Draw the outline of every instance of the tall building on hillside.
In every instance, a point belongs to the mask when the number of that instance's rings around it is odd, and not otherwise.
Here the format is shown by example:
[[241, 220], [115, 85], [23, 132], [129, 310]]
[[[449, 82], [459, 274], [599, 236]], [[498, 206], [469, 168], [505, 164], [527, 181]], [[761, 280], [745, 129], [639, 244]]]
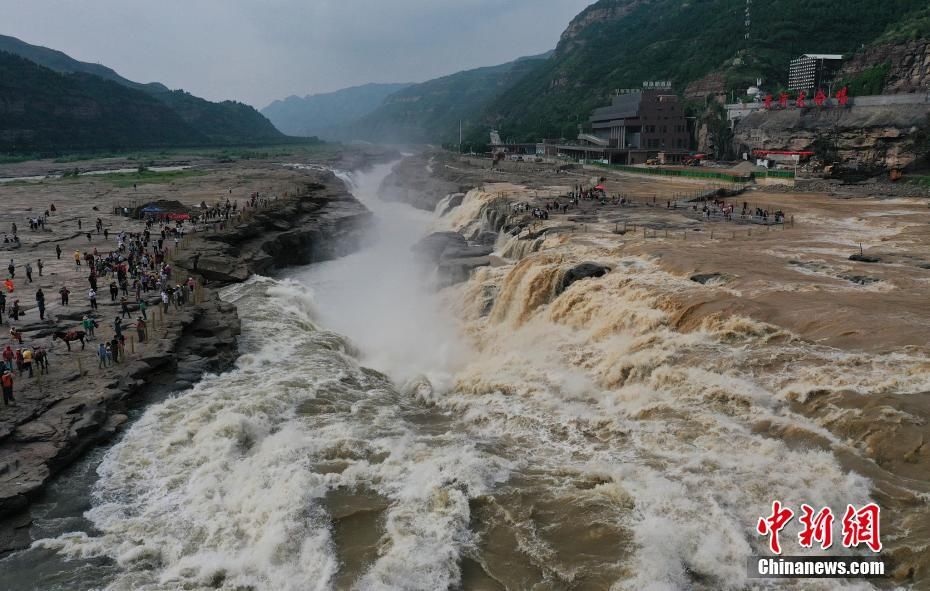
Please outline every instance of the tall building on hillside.
[[636, 164], [645, 162], [652, 157], [667, 162], [681, 161], [688, 153], [690, 145], [690, 133], [681, 102], [668, 83], [657, 84], [652, 83], [641, 89], [621, 91], [613, 97], [611, 105], [595, 109], [590, 118], [590, 132], [580, 132], [577, 144], [559, 146], [560, 152], [571, 157], [608, 160], [613, 163]]
[[819, 88], [824, 88], [832, 82], [841, 63], [843, 56], [839, 54], [805, 54], [790, 61], [788, 88], [795, 91], [809, 91]]

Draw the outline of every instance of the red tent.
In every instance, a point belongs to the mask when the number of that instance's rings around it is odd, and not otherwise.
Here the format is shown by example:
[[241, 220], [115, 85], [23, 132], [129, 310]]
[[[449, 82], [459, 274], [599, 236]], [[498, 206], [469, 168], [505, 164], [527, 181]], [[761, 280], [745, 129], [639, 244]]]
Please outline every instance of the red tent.
[[596, 190], [606, 191], [606, 187], [604, 185], [600, 184], [596, 186], [593, 188]]

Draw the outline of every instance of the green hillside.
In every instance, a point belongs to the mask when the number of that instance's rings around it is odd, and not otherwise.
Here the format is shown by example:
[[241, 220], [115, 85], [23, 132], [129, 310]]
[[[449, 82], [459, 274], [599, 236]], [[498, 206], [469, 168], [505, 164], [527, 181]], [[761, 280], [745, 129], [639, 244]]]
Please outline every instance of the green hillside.
[[114, 149], [204, 144], [209, 140], [183, 120], [174, 110], [150, 95], [89, 74], [61, 74], [9, 53], [0, 52], [0, 152], [20, 154], [105, 148]]
[[257, 143], [268, 142], [272, 143], [288, 139], [270, 121], [249, 105], [234, 101], [211, 102], [181, 90], [165, 91], [149, 90], [150, 94], [171, 108], [194, 129], [208, 138], [212, 143], [223, 144]]
[[892, 23], [882, 36], [875, 41], [882, 42], [894, 43], [903, 42], [930, 37], [930, 6], [925, 6], [915, 10], [894, 23]]
[[16, 38], [0, 35], [0, 50], [14, 54], [60, 73], [79, 73], [92, 75], [150, 95], [174, 110], [197, 134], [204, 141], [218, 144], [284, 141], [285, 136], [254, 108], [238, 102], [228, 101], [216, 103], [199, 98], [181, 90], [170, 90], [161, 83], [140, 84], [126, 79], [105, 66], [78, 61], [59, 51], [26, 43]]
[[291, 136], [319, 136], [326, 137], [335, 127], [347, 124], [367, 115], [379, 107], [387, 97], [409, 86], [409, 83], [380, 84], [373, 83], [332, 92], [302, 97], [292, 96], [274, 102], [260, 111], [266, 117], [281, 131]]
[[15, 37], [0, 35], [0, 50], [17, 55], [28, 60], [60, 73], [82, 73], [89, 74], [133, 88], [168, 91], [167, 87], [158, 83], [142, 84], [125, 79], [113, 70], [103, 65], [78, 61], [64, 53], [60, 51], [41, 46], [31, 45]]
[[457, 143], [460, 122], [466, 131], [480, 125], [479, 115], [482, 107], [513, 85], [543, 61], [546, 55], [519, 59], [502, 65], [469, 70], [410, 86], [388, 97], [380, 108], [339, 132], [340, 138], [399, 143]]
[[722, 70], [729, 90], [743, 90], [759, 76], [771, 87], [786, 83], [789, 59], [803, 53], [850, 53], [908, 19], [908, 14], [926, 7], [926, 0], [848, 0], [840, 4], [833, 0], [772, 0], [752, 5], [751, 40], [744, 41], [744, 0], [600, 0], [578, 15], [565, 31], [554, 55], [484, 107], [480, 121], [487, 127], [500, 126], [503, 135], [523, 140], [573, 135], [575, 122], [586, 119], [591, 109], [605, 103], [614, 88], [638, 87], [647, 80], [672, 80], [678, 90], [709, 73]]

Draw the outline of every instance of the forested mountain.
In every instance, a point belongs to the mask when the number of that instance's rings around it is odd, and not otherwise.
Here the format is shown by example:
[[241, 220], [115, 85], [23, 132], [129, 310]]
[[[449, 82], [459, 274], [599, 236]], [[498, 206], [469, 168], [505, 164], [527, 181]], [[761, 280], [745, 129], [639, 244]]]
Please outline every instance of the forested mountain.
[[579, 14], [564, 32], [553, 57], [540, 64], [510, 88], [493, 99], [484, 107], [480, 121], [483, 127], [500, 126], [503, 135], [524, 140], [572, 135], [576, 120], [585, 120], [591, 109], [606, 102], [613, 89], [641, 86], [642, 82], [652, 80], [671, 80], [679, 92], [708, 74], [715, 74], [721, 90], [742, 91], [760, 76], [772, 87], [786, 83], [789, 59], [804, 53], [852, 53], [887, 34], [923, 35], [914, 23], [919, 11], [926, 10], [926, 0], [803, 0], [769, 0], [751, 5], [750, 39], [745, 40], [745, 0], [599, 0]]
[[0, 52], [0, 152], [27, 153], [105, 148], [147, 147], [205, 144], [209, 140], [183, 120], [172, 108], [150, 95], [90, 74], [62, 74], [6, 52]]
[[464, 71], [410, 86], [389, 96], [379, 108], [352, 124], [346, 126], [337, 133], [343, 139], [361, 139], [386, 142], [435, 143], [456, 143], [458, 139], [460, 122], [466, 131], [478, 124], [478, 114], [487, 103], [509, 88], [549, 56], [545, 55], [522, 58], [502, 65]]
[[194, 133], [189, 138], [190, 142], [225, 144], [280, 141], [287, 139], [270, 122], [251, 106], [232, 101], [214, 103], [192, 95], [182, 90], [171, 90], [159, 83], [140, 84], [126, 79], [105, 66], [78, 61], [59, 51], [26, 43], [13, 37], [0, 35], [0, 50], [14, 54], [59, 73], [89, 75], [116, 83], [126, 88], [145, 93], [159, 101], [177, 114]]
[[375, 83], [343, 89], [335, 92], [310, 95], [303, 97], [292, 96], [274, 102], [260, 111], [269, 120], [281, 131], [292, 136], [319, 136], [324, 137], [335, 127], [347, 124], [367, 115], [379, 107], [387, 97], [409, 86], [409, 83], [380, 84]]

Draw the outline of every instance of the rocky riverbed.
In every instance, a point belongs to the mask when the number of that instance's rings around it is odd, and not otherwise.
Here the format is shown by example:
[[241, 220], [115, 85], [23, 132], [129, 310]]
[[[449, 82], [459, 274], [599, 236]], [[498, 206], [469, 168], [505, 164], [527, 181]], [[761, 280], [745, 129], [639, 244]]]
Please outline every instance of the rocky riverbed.
[[[791, 188], [755, 187], [730, 201], [737, 209], [784, 211], [790, 223], [772, 226], [705, 216], [691, 204], [671, 205], [684, 188], [674, 180], [587, 169], [569, 170], [564, 177], [518, 162], [493, 172], [466, 159], [449, 159], [435, 174], [458, 175], [466, 172], [495, 181], [480, 183], [440, 220], [437, 233], [420, 243], [419, 250], [438, 262], [439, 273], [483, 232], [503, 230], [492, 254], [451, 277], [443, 297], [462, 319], [479, 355], [455, 383], [470, 396], [455, 407], [463, 416], [475, 411], [487, 422], [494, 392], [504, 392], [507, 406], [526, 401], [505, 431], [511, 436], [551, 391], [554, 408], [592, 392], [591, 407], [552, 421], [558, 431], [578, 420], [578, 433], [608, 443], [616, 435], [619, 466], [639, 440], [646, 456], [658, 451], [661, 481], [670, 479], [688, 489], [683, 505], [705, 494], [746, 510], [731, 530], [746, 550], [759, 544], [751, 526], [775, 498], [819, 499], [839, 506], [858, 494], [881, 505], [886, 570], [898, 585], [924, 589], [930, 576], [927, 517], [930, 397], [927, 335], [930, 325], [923, 295], [930, 280], [926, 197], [881, 186], [807, 183]], [[609, 196], [624, 195], [630, 202], [585, 200], [540, 221], [525, 210], [544, 207], [577, 184], [605, 184]], [[651, 463], [647, 459], [614, 480], [624, 500], [604, 523], [629, 507], [648, 508], [655, 490], [628, 504], [631, 483]], [[661, 487], [662, 519], [680, 520], [671, 541], [703, 518], [698, 515], [671, 517], [665, 513], [671, 488]], [[751, 437], [730, 468], [721, 471], [716, 461], [733, 449], [740, 432]], [[666, 543], [649, 549], [654, 529], [638, 541], [648, 558], [666, 552]], [[724, 588], [700, 574], [680, 587]], [[706, 461], [708, 480], [697, 485], [689, 468]], [[502, 578], [514, 571], [511, 557], [498, 571]], [[659, 440], [639, 439], [644, 432], [664, 433]], [[717, 453], [712, 433], [725, 434]], [[729, 473], [741, 475], [730, 484], [720, 485]], [[543, 420], [551, 420], [554, 411], [547, 405]], [[590, 381], [576, 391], [579, 375]], [[531, 531], [543, 531], [533, 515]], [[786, 461], [796, 451], [807, 457]], [[679, 481], [675, 466], [686, 466]], [[716, 519], [709, 529], [725, 527]], [[769, 456], [771, 444], [782, 450]]]
[[[25, 320], [17, 327], [24, 332], [24, 346], [44, 346], [50, 350], [51, 369], [49, 375], [15, 376], [16, 405], [0, 408], [0, 554], [30, 544], [30, 504], [53, 478], [92, 446], [111, 439], [127, 420], [127, 409], [143, 403], [150, 392], [171, 383], [177, 390], [196, 382], [206, 372], [222, 372], [238, 358], [237, 338], [240, 328], [236, 306], [220, 301], [216, 289], [256, 274], [269, 274], [286, 265], [305, 264], [344, 255], [359, 246], [371, 213], [348, 193], [342, 181], [318, 167], [286, 167], [270, 162], [250, 162], [246, 165], [203, 165], [202, 175], [170, 184], [120, 189], [108, 181], [92, 179], [44, 181], [0, 188], [4, 196], [3, 223], [19, 225], [22, 245], [8, 253], [18, 267], [16, 289], [7, 299], [19, 298], [26, 309]], [[73, 250], [107, 252], [115, 247], [114, 235], [121, 230], [138, 231], [143, 223], [114, 214], [115, 206], [168, 196], [188, 205], [228, 198], [242, 202], [255, 190], [271, 200], [267, 208], [249, 210], [223, 227], [191, 233], [169, 256], [179, 282], [191, 275], [198, 281], [195, 303], [161, 315], [156, 304], [149, 308], [149, 339], [145, 344], [133, 342], [122, 363], [98, 370], [95, 354], [97, 341], [90, 341], [85, 351], [75, 342], [70, 352], [50, 338], [55, 331], [74, 329], [91, 310], [86, 297], [85, 267], [75, 268], [71, 254]], [[101, 289], [98, 336], [106, 336], [119, 309], [117, 302], [106, 302]], [[29, 232], [26, 218], [40, 215], [49, 202], [57, 204], [45, 231]], [[45, 261], [45, 273], [31, 284], [22, 280], [21, 265]], [[34, 306], [34, 288], [42, 286], [49, 304], [45, 321], [39, 321]], [[110, 231], [109, 241], [95, 232], [84, 238], [97, 216]], [[61, 306], [56, 293], [63, 284], [72, 291], [70, 306]], [[363, 166], [373, 158], [357, 156], [343, 158], [347, 163]], [[56, 244], [64, 251], [63, 261], [56, 258]]]

